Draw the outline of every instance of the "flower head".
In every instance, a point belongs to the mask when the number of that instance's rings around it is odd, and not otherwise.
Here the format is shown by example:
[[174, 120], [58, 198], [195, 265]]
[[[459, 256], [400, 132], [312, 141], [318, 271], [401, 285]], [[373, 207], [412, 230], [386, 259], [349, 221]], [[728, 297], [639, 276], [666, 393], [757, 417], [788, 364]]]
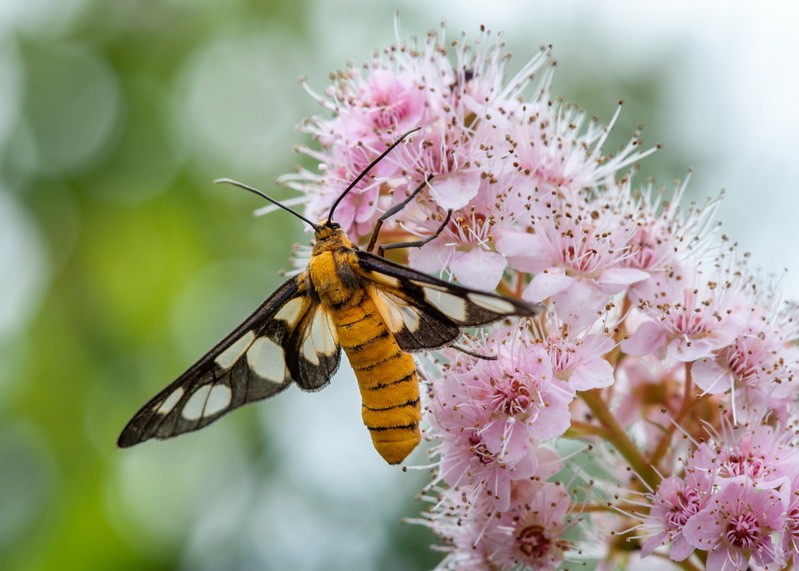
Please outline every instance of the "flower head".
[[782, 564], [783, 556], [781, 545], [774, 542], [773, 535], [781, 531], [784, 524], [784, 514], [788, 505], [786, 491], [782, 489], [762, 489], [757, 487], [746, 476], [725, 481], [705, 508], [686, 522], [683, 534], [689, 544], [698, 549], [708, 551], [708, 568], [744, 571], [752, 558], [759, 565], [773, 565], [778, 568]]

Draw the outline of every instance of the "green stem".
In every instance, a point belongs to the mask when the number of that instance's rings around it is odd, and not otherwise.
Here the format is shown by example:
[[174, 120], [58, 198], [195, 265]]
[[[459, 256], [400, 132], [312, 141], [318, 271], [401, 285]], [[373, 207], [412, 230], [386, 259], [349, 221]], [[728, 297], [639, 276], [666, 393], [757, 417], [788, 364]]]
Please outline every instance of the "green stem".
[[609, 436], [608, 440], [617, 450], [644, 482], [653, 490], [657, 488], [660, 481], [660, 477], [647, 459], [636, 446], [610, 411], [602, 397], [600, 389], [594, 389], [580, 393], [582, 398], [600, 424], [605, 427]]

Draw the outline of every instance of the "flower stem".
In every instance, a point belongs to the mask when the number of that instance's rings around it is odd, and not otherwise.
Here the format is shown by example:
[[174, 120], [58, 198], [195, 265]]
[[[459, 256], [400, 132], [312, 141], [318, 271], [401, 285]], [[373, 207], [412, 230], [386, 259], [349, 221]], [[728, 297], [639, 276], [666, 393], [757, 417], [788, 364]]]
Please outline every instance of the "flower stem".
[[681, 408], [675, 417], [673, 422], [663, 434], [654, 451], [651, 457], [651, 461], [652, 465], [657, 466], [668, 450], [673, 436], [679, 423], [684, 419], [691, 409], [699, 401], [692, 399], [693, 389], [693, 385], [691, 371], [691, 363], [685, 363], [685, 383], [683, 399]]
[[601, 425], [605, 427], [609, 435], [608, 440], [627, 461], [631, 467], [652, 490], [656, 489], [660, 481], [660, 477], [647, 459], [636, 446], [610, 411], [599, 388], [580, 393], [582, 398]]

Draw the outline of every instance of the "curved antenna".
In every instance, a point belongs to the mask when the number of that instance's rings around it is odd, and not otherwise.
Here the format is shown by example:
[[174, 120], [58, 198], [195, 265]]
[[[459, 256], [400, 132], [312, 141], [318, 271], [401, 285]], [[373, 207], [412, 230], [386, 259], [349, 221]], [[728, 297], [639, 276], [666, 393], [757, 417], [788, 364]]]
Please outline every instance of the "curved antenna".
[[327, 223], [329, 224], [332, 220], [333, 214], [336, 208], [342, 200], [355, 186], [359, 182], [366, 176], [366, 174], [408, 136], [413, 133], [420, 130], [422, 127], [417, 127], [403, 134], [383, 152], [366, 167], [352, 182], [342, 193], [333, 204], [329, 212]]
[[276, 200], [270, 197], [263, 192], [255, 188], [235, 180], [227, 178], [222, 178], [212, 181], [216, 184], [229, 184], [251, 192], [265, 199], [280, 208], [292, 214], [312, 227], [314, 231], [318, 231], [319, 226], [295, 211]]

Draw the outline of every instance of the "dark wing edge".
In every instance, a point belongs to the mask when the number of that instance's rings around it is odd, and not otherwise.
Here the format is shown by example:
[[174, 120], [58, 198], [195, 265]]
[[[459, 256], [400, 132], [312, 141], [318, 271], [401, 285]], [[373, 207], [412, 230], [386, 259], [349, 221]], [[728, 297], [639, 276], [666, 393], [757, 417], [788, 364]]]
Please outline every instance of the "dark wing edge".
[[544, 308], [540, 305], [528, 303], [496, 294], [467, 288], [429, 275], [365, 251], [357, 251], [362, 277], [372, 283], [371, 287], [367, 288], [401, 348], [408, 351], [439, 348], [450, 343], [458, 337], [462, 328], [483, 325], [513, 316], [526, 317], [536, 315]]
[[121, 432], [117, 443], [119, 447], [129, 447], [152, 438], [165, 439], [203, 428], [227, 413], [245, 404], [273, 396], [286, 389], [294, 378], [302, 386], [325, 386], [319, 378], [334, 370], [338, 363], [332, 364], [330, 358], [323, 359], [325, 366], [320, 372], [309, 366], [298, 366], [305, 361], [297, 344], [310, 334], [309, 328], [318, 321], [314, 316], [322, 311], [322, 307], [312, 301], [306, 290], [306, 277], [302, 274], [285, 282], [240, 325], [140, 409]]

